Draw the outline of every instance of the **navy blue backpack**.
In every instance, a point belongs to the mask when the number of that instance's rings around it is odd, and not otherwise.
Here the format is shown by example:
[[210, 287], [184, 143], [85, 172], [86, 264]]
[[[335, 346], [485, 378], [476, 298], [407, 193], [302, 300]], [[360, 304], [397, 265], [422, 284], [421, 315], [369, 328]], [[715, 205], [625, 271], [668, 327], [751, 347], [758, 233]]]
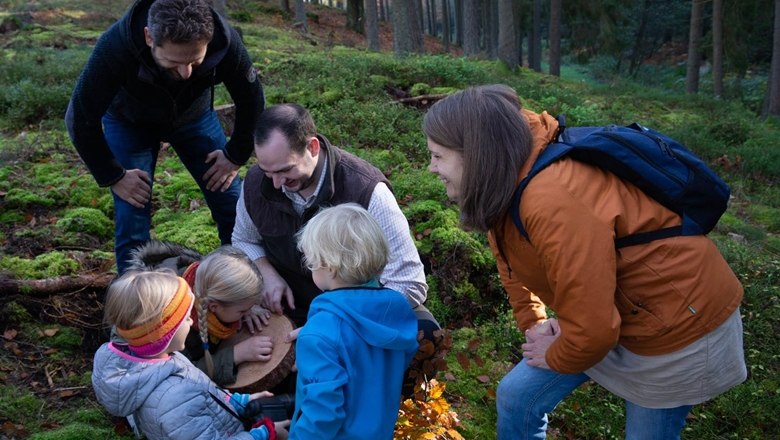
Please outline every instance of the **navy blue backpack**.
[[520, 220], [519, 205], [523, 191], [533, 177], [550, 164], [566, 156], [602, 168], [635, 185], [649, 196], [681, 216], [683, 223], [679, 226], [644, 232], [617, 238], [614, 245], [618, 248], [635, 245], [673, 236], [705, 234], [712, 230], [727, 207], [730, 193], [730, 187], [692, 152], [678, 142], [660, 133], [635, 123], [628, 126], [578, 127], [566, 128], [564, 116], [559, 116], [559, 128], [557, 142], [550, 143], [536, 161], [528, 175], [517, 185], [510, 210], [515, 224], [522, 235], [528, 240], [528, 235]]

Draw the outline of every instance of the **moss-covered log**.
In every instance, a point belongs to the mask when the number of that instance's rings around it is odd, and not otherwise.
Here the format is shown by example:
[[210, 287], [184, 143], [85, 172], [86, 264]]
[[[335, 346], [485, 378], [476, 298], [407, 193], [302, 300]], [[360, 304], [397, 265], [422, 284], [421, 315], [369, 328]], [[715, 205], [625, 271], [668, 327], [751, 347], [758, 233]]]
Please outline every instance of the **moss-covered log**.
[[99, 274], [89, 274], [70, 276], [63, 276], [37, 280], [21, 279], [16, 279], [0, 276], [0, 296], [21, 294], [31, 296], [40, 297], [86, 289], [105, 289], [114, 278], [114, 274], [110, 273], [101, 273]]

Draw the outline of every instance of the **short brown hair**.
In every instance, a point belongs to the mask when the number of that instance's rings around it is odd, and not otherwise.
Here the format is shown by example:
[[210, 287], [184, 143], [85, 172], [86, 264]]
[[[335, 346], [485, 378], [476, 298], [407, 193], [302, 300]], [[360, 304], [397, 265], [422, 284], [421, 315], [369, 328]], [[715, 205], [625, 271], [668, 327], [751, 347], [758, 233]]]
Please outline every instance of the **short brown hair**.
[[461, 222], [464, 228], [486, 231], [494, 227], [505, 214], [510, 204], [520, 170], [530, 154], [532, 143], [532, 135], [527, 121], [521, 112], [522, 107], [516, 92], [508, 86], [497, 84], [471, 87], [435, 103], [425, 115], [422, 128], [427, 137], [443, 147], [460, 152], [463, 156], [463, 172], [460, 191]]
[[210, 42], [214, 33], [214, 16], [208, 3], [204, 0], [158, 0], [153, 2], [148, 12], [147, 25], [155, 45], [160, 46], [167, 42], [178, 44], [183, 44], [195, 42]]
[[254, 137], [254, 142], [256, 146], [260, 146], [268, 140], [273, 130], [278, 129], [286, 137], [289, 142], [291, 151], [297, 154], [303, 153], [308, 145], [309, 139], [317, 134], [316, 126], [309, 112], [303, 107], [297, 104], [291, 103], [284, 103], [271, 106], [267, 108], [261, 113], [256, 122]]

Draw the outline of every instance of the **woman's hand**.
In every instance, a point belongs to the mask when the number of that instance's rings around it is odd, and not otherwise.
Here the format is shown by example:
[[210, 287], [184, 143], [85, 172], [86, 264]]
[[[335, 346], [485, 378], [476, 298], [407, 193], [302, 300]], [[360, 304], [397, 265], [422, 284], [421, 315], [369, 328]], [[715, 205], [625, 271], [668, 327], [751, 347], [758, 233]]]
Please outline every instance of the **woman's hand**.
[[545, 356], [549, 347], [560, 335], [560, 325], [556, 319], [551, 319], [540, 323], [526, 331], [526, 343], [522, 344], [523, 356], [529, 366], [550, 369], [546, 362]]
[[259, 361], [266, 362], [270, 360], [273, 349], [273, 343], [271, 337], [256, 335], [258, 336], [252, 336], [234, 346], [234, 361], [236, 365], [249, 361]]

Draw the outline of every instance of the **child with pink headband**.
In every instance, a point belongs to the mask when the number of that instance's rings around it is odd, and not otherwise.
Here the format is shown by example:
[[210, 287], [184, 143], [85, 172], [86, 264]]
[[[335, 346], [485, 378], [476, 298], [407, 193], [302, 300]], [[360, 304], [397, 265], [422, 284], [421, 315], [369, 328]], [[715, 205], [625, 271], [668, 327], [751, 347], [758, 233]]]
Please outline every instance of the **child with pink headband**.
[[246, 407], [249, 401], [270, 393], [232, 394], [220, 388], [178, 351], [182, 350], [192, 322], [190, 314], [195, 299], [187, 282], [173, 272], [129, 272], [109, 286], [104, 312], [106, 321], [121, 339], [106, 343], [99, 348], [94, 358], [92, 383], [98, 400], [112, 415], [131, 418], [137, 427], [147, 438], [186, 439], [208, 439], [283, 440], [287, 438], [286, 428], [289, 422], [273, 422], [267, 418], [258, 421], [247, 431], [244, 424], [252, 424]]

